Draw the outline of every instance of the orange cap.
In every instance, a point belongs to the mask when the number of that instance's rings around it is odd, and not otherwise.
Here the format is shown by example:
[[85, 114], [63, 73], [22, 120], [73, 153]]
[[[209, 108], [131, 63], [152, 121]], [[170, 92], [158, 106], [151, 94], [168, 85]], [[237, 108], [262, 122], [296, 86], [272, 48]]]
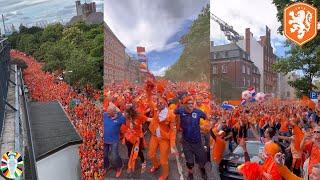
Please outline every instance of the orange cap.
[[276, 143], [272, 142], [268, 143], [267, 144], [266, 142], [265, 147], [264, 149], [267, 154], [273, 157], [276, 153], [280, 152], [280, 148]]

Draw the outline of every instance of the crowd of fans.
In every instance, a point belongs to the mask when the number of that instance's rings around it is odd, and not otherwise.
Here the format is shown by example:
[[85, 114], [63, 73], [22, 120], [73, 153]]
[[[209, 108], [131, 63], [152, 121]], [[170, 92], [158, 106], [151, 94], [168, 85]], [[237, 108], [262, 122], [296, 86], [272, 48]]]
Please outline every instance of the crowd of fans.
[[[203, 180], [209, 178], [220, 179], [219, 165], [226, 152], [232, 152], [239, 144], [244, 150], [245, 158], [247, 162], [239, 167], [239, 171], [247, 180], [262, 179], [285, 179], [300, 178], [318, 180], [320, 161], [319, 157], [320, 144], [319, 121], [320, 103], [316, 104], [308, 100], [280, 100], [273, 98], [260, 102], [248, 103], [244, 106], [239, 106], [232, 110], [227, 110], [214, 103], [211, 94], [204, 90], [208, 88], [205, 84], [197, 83], [173, 83], [165, 81], [157, 81], [149, 79], [144, 87], [137, 87], [121, 85], [116, 88], [110, 86], [105, 92], [106, 101], [104, 105], [105, 111], [104, 116], [109, 117], [109, 111], [116, 111], [127, 121], [117, 127], [119, 130], [116, 148], [121, 140], [130, 141], [131, 146], [135, 144], [137, 148], [136, 155], [128, 146], [128, 158], [136, 160], [139, 154], [142, 165], [141, 170], [145, 172], [145, 158], [140, 151], [147, 151], [148, 157], [153, 163], [149, 170], [151, 174], [161, 167], [162, 171], [159, 179], [166, 179], [169, 171], [167, 157], [169, 153], [176, 153], [180, 151], [184, 154], [189, 179], [193, 179], [194, 157], [198, 163]], [[246, 140], [260, 141], [265, 146], [261, 154], [262, 164], [250, 162], [246, 146]], [[207, 175], [203, 167], [207, 161], [211, 161], [212, 174]], [[144, 135], [148, 130], [142, 128], [146, 123], [152, 138], [146, 139]], [[122, 166], [118, 166], [116, 176], [120, 178]], [[155, 156], [155, 152], [159, 149], [160, 155], [160, 162]], [[107, 125], [104, 132], [115, 132]], [[181, 143], [181, 149], [177, 148], [176, 143]], [[112, 120], [112, 118], [104, 118], [104, 122]], [[284, 165], [280, 157], [286, 157]], [[142, 145], [149, 143], [148, 149]], [[112, 144], [112, 142], [105, 142], [105, 144]], [[183, 137], [177, 138], [180, 133]], [[170, 116], [170, 111], [175, 114]], [[110, 155], [106, 152], [106, 158]], [[117, 157], [121, 158], [117, 151]], [[174, 115], [175, 120], [171, 120]], [[129, 168], [128, 172], [133, 171]], [[201, 135], [201, 141], [198, 140]]]
[[[183, 153], [188, 173], [188, 179], [193, 179], [193, 167], [197, 162], [203, 179], [213, 178], [220, 179], [219, 170], [220, 163], [226, 151], [232, 152], [237, 145], [243, 148], [246, 162], [237, 169], [247, 180], [260, 179], [279, 180], [283, 178], [289, 180], [293, 179], [320, 180], [320, 134], [319, 121], [320, 103], [311, 105], [303, 101], [296, 100], [288, 101], [271, 98], [263, 102], [248, 103], [244, 106], [239, 106], [232, 110], [223, 109], [219, 104], [215, 104], [206, 83], [186, 82], [173, 83], [168, 81], [149, 78], [144, 85], [137, 86], [126, 82], [105, 84], [103, 110], [96, 105], [100, 95], [94, 91], [89, 98], [87, 93], [75, 90], [63, 81], [59, 81], [51, 74], [41, 70], [42, 65], [32, 58], [20, 52], [12, 51], [11, 56], [25, 61], [29, 67], [24, 71], [24, 80], [29, 89], [32, 100], [45, 102], [57, 100], [62, 104], [83, 139], [79, 152], [83, 179], [103, 179], [106, 169], [108, 174], [111, 166], [116, 169], [116, 177], [121, 177], [124, 165], [119, 153], [120, 144], [127, 146], [128, 154], [127, 174], [137, 170], [136, 161], [139, 157], [141, 164], [140, 173], [148, 172], [153, 173], [161, 168], [161, 175], [158, 179], [167, 179], [170, 169], [167, 156], [171, 153], [177, 155]], [[250, 162], [245, 142], [250, 139], [254, 139], [261, 142], [264, 146], [263, 152], [261, 153], [262, 163]], [[211, 162], [212, 174], [207, 174], [204, 167], [207, 162]], [[151, 167], [146, 167], [146, 161], [153, 163]], [[147, 151], [147, 157], [144, 156], [143, 151]], [[150, 134], [150, 138], [146, 138], [146, 134]], [[159, 150], [160, 157], [156, 156]]]
[[26, 62], [28, 68], [25, 69], [23, 73], [24, 77], [24, 81], [28, 88], [31, 101], [47, 102], [52, 101], [59, 101], [67, 112], [70, 119], [83, 139], [83, 143], [80, 145], [79, 150], [82, 179], [104, 179], [103, 156], [103, 133], [102, 110], [102, 105], [100, 109], [95, 103], [100, 97], [99, 92], [91, 92], [90, 98], [88, 98], [88, 93], [75, 90], [63, 81], [59, 81], [53, 74], [42, 71], [42, 65], [33, 58], [19, 51], [11, 50], [11, 57], [20, 59]]

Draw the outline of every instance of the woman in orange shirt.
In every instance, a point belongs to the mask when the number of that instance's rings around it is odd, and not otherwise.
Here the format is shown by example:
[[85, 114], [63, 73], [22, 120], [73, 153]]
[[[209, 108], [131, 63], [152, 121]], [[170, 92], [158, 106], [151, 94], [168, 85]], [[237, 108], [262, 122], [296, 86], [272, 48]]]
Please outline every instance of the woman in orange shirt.
[[148, 118], [146, 116], [142, 115], [136, 111], [136, 109], [131, 105], [129, 105], [126, 110], [126, 124], [121, 127], [121, 131], [124, 135], [124, 140], [128, 150], [128, 155], [129, 159], [127, 172], [129, 173], [134, 171], [135, 167], [135, 162], [138, 155], [141, 161], [141, 173], [144, 173], [146, 168], [146, 163], [143, 152], [144, 147], [143, 146], [143, 136], [142, 125], [146, 122]]

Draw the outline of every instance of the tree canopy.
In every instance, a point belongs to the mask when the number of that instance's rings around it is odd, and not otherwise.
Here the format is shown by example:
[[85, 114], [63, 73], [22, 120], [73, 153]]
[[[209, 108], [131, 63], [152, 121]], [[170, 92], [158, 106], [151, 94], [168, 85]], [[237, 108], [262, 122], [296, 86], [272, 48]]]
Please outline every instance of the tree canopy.
[[210, 74], [209, 72], [210, 70], [210, 14], [209, 5], [207, 5], [198, 16], [198, 17], [193, 23], [189, 30], [189, 32], [181, 38], [180, 43], [185, 47], [178, 61], [167, 70], [165, 74], [165, 77], [171, 80], [176, 81], [205, 81], [209, 82]]
[[13, 48], [24, 52], [35, 57], [39, 61], [44, 63], [43, 70], [51, 72], [64, 72], [63, 76], [65, 81], [76, 87], [82, 88], [89, 84], [98, 89], [102, 89], [103, 85], [103, 43], [104, 39], [103, 30], [103, 25], [87, 25], [84, 23], [80, 22], [69, 26], [64, 26], [61, 24], [52, 24], [43, 29], [38, 27], [25, 27], [21, 25], [19, 28], [19, 32], [14, 33], [8, 37], [12, 47]]
[[[318, 89], [313, 83], [314, 78], [320, 77], [320, 31], [318, 30], [317, 36], [311, 41], [305, 44], [301, 47], [290, 41], [286, 41], [286, 46], [289, 50], [286, 52], [288, 56], [279, 60], [273, 67], [277, 72], [281, 72], [287, 74], [290, 72], [300, 70], [303, 75], [299, 78], [293, 81], [289, 81], [289, 85], [293, 87], [297, 90], [297, 96], [300, 97], [304, 95], [308, 95], [310, 91]], [[278, 21], [281, 22], [281, 26], [278, 28], [278, 32], [283, 35], [283, 16], [284, 8], [293, 2], [289, 0], [273, 0], [273, 5], [274, 3], [278, 11], [277, 15]], [[310, 4], [320, 9], [320, 0], [300, 0], [301, 2], [305, 2]], [[318, 10], [318, 18], [320, 14]]]

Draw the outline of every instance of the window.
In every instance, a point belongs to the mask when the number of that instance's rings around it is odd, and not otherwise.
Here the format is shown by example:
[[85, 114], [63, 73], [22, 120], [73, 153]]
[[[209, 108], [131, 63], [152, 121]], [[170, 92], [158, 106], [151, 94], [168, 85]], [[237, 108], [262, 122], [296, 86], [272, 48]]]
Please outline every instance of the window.
[[251, 84], [250, 79], [247, 79], [247, 86], [250, 86]]
[[244, 73], [246, 73], [246, 69], [245, 65], [242, 65], [242, 73], [246, 74]]
[[217, 74], [218, 73], [217, 70], [217, 66], [215, 64], [213, 67], [213, 74]]
[[216, 58], [219, 59], [223, 58], [222, 57], [221, 52], [217, 52], [216, 54]]
[[257, 82], [255, 81], [255, 77], [253, 77], [253, 83]]
[[247, 67], [247, 74], [250, 75], [250, 67]]
[[227, 66], [228, 65], [224, 64], [222, 66], [222, 73], [227, 73]]
[[244, 76], [243, 78], [243, 85], [245, 88], [246, 84], [246, 80]]

